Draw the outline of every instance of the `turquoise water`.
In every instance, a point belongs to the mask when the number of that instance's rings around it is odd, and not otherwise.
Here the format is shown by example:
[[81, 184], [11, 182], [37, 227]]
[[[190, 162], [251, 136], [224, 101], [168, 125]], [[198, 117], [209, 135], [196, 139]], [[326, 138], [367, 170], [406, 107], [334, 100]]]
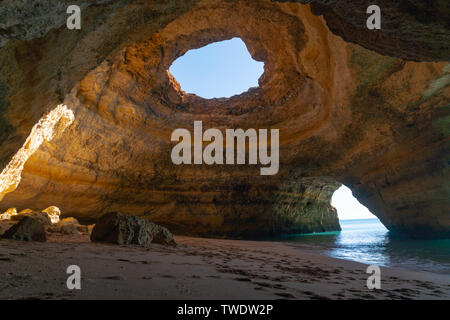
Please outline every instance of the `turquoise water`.
[[283, 238], [283, 240], [305, 249], [317, 251], [333, 257], [355, 261], [368, 264], [392, 267], [397, 267], [419, 271], [424, 271], [445, 274], [450, 274], [450, 239], [436, 240], [416, 240], [397, 238], [392, 235], [381, 223], [378, 219], [363, 219], [359, 220], [340, 220], [342, 232], [331, 232], [301, 235], [290, 235]]

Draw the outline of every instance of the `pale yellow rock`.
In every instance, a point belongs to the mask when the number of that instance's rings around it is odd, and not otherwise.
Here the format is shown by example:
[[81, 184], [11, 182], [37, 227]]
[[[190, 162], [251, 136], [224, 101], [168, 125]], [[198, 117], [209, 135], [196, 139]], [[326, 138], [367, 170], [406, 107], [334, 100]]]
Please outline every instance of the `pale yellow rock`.
[[16, 208], [9, 208], [8, 210], [1, 214], [0, 215], [0, 220], [10, 220], [12, 216], [14, 216], [18, 214]]
[[61, 212], [59, 208], [55, 206], [51, 206], [43, 210], [43, 212], [47, 213], [53, 224], [59, 223], [60, 219]]
[[[30, 157], [35, 153], [44, 141], [51, 141], [56, 134], [60, 133], [73, 122], [74, 118], [73, 112], [64, 105], [59, 105], [54, 109], [39, 120], [32, 129], [30, 134], [23, 145], [0, 174], [0, 202], [4, 195], [15, 190], [20, 182], [21, 180], [21, 174], [25, 164]], [[61, 121], [62, 125], [59, 125]]]

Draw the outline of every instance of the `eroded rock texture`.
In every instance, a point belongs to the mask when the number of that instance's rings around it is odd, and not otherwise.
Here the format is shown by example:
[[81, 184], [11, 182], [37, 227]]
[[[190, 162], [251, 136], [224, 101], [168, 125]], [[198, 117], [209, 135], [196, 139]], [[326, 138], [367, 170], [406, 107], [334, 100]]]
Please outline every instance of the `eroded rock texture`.
[[[422, 61], [436, 61], [449, 60], [450, 56], [450, 2], [446, 0], [402, 0], [398, 1], [384, 0], [274, 0], [281, 2], [293, 2], [310, 4], [314, 14], [322, 15], [331, 31], [349, 41], [386, 55], [394, 56], [409, 60]], [[381, 8], [382, 18], [382, 31], [367, 30], [366, 21], [368, 17], [367, 8], [374, 3]]]
[[128, 244], [134, 244], [144, 246], [148, 246], [152, 243], [167, 245], [176, 245], [172, 234], [165, 228], [155, 224], [145, 219], [133, 216], [129, 216], [121, 213], [113, 212], [106, 214], [99, 219], [92, 231], [91, 240], [97, 242], [107, 242], [121, 245]]
[[[251, 236], [276, 232], [319, 231], [334, 228], [336, 216], [328, 200], [342, 182], [350, 187], [358, 198], [392, 230], [417, 236], [450, 236], [449, 138], [450, 96], [450, 65], [446, 62], [409, 62], [401, 59], [448, 60], [448, 49], [442, 39], [430, 32], [430, 41], [439, 41], [443, 47], [427, 50], [415, 43], [418, 55], [404, 55], [411, 43], [386, 32], [382, 48], [373, 48], [390, 56], [385, 56], [344, 40], [330, 31], [324, 18], [313, 14], [309, 5], [273, 2], [268, 0], [198, 1], [94, 1], [84, 6], [82, 31], [70, 31], [56, 19], [48, 25], [10, 38], [0, 50], [0, 103], [1, 165], [6, 166], [42, 116], [63, 103], [75, 115], [69, 125], [63, 116], [50, 139], [42, 139], [42, 143], [26, 162], [17, 188], [5, 193], [0, 207], [39, 208], [55, 205], [65, 214], [84, 220], [94, 220], [112, 210], [149, 218], [177, 233], [213, 236]], [[259, 166], [177, 166], [172, 164], [170, 135], [175, 128], [192, 128], [194, 120], [202, 120], [204, 128], [280, 128], [280, 173], [275, 176], [259, 176]], [[233, 98], [207, 100], [182, 92], [177, 82], [167, 71], [172, 62], [188, 50], [231, 37], [242, 37], [254, 59], [265, 62], [265, 70], [258, 87]], [[327, 24], [338, 34], [349, 33], [347, 26], [334, 26], [331, 19]], [[362, 35], [349, 40], [368, 46]], [[400, 10], [398, 19], [409, 20]], [[17, 1], [7, 1], [7, 7]]]
[[46, 236], [45, 229], [43, 223], [39, 220], [32, 217], [26, 217], [19, 222], [15, 224], [5, 232], [2, 236], [2, 238], [15, 240], [22, 241], [35, 241], [46, 242]]
[[333, 231], [341, 230], [336, 210], [329, 202], [334, 192], [341, 185], [333, 179], [326, 177], [314, 177], [312, 178], [297, 178], [286, 180], [276, 193], [275, 202], [272, 212], [274, 219], [273, 226], [271, 231], [276, 234], [283, 233], [307, 233]]

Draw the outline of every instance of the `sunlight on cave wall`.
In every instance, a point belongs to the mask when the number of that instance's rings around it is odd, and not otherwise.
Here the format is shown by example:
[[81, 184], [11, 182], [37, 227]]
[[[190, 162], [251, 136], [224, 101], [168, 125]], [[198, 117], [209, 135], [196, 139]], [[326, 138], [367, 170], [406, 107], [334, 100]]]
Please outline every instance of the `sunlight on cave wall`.
[[33, 127], [30, 134], [23, 145], [0, 174], [0, 201], [3, 199], [4, 195], [15, 190], [20, 183], [22, 171], [26, 162], [38, 149], [44, 141], [50, 141], [58, 134], [62, 133], [74, 120], [74, 114], [72, 110], [68, 109], [66, 105], [61, 104], [42, 117]]

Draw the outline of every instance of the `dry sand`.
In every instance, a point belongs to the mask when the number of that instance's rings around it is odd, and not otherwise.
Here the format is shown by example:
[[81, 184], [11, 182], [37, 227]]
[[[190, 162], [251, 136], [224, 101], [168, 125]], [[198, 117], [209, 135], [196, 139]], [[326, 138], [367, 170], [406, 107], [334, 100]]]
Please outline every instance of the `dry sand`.
[[[148, 248], [91, 243], [88, 236], [64, 236], [52, 233], [46, 243], [0, 240], [0, 299], [450, 299], [450, 276], [386, 268], [381, 268], [381, 290], [369, 290], [366, 286], [366, 265], [311, 253], [282, 243], [255, 241], [225, 240], [184, 237], [176, 236], [177, 248], [154, 245]], [[82, 290], [68, 290], [66, 286], [66, 268], [70, 265], [79, 265], [82, 273]]]

